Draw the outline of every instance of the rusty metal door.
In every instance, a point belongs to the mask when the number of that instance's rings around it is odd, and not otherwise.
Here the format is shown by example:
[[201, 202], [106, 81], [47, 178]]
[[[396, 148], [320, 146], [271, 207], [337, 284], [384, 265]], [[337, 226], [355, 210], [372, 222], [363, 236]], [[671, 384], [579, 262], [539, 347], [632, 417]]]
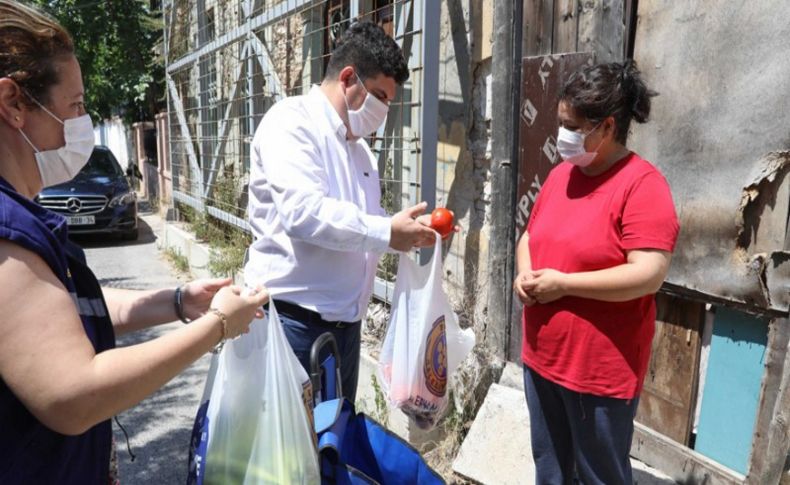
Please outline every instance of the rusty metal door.
[[[560, 159], [556, 146], [556, 136], [558, 128], [557, 113], [557, 98], [562, 85], [572, 73], [580, 68], [593, 62], [593, 53], [571, 53], [529, 57], [524, 58], [522, 62], [522, 84], [520, 104], [520, 137], [516, 212], [515, 216], [516, 238], [520, 237], [526, 226], [530, 212], [539, 191], [548, 174]], [[508, 353], [508, 360], [520, 361], [521, 337], [521, 303], [514, 298], [509, 334]]]

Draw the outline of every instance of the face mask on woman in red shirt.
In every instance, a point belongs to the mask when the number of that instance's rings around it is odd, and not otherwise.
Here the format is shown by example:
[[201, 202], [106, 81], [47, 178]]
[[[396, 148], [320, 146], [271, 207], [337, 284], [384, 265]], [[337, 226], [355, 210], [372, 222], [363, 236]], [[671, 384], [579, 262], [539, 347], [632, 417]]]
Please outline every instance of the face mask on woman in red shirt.
[[587, 152], [584, 146], [585, 138], [601, 126], [601, 122], [588, 132], [583, 134], [577, 131], [573, 131], [560, 126], [557, 137], [557, 148], [563, 160], [580, 167], [587, 167], [593, 162], [597, 155], [603, 140], [599, 144], [592, 152]]

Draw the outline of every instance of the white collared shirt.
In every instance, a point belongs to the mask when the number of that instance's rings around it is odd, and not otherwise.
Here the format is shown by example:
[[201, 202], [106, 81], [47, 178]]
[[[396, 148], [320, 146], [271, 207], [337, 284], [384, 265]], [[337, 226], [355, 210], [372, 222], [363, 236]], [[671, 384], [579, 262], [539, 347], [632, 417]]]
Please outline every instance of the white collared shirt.
[[356, 321], [364, 316], [371, 296], [378, 259], [389, 247], [391, 221], [380, 205], [380, 188], [376, 161], [365, 140], [347, 141], [345, 124], [320, 88], [314, 85], [308, 95], [285, 98], [267, 112], [256, 131], [252, 144], [248, 212], [254, 240], [250, 248], [245, 274], [246, 284], [264, 284], [275, 298], [291, 302], [319, 313], [328, 321]]

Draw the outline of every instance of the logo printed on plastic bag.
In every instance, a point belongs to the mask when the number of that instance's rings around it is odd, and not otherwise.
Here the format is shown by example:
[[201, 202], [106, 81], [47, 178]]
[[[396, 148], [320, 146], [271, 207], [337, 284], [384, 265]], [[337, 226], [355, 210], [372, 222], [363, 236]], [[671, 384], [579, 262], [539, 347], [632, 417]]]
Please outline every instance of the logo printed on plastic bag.
[[434, 322], [426, 340], [426, 350], [424, 356], [424, 368], [425, 382], [428, 389], [431, 393], [438, 397], [442, 397], [446, 394], [447, 380], [447, 352], [445, 318], [443, 314]]
[[388, 401], [411, 417], [418, 426], [425, 429], [435, 426], [449, 403], [448, 387], [453, 374], [475, 345], [475, 336], [472, 329], [461, 329], [454, 311], [443, 289], [442, 272], [442, 240], [437, 236], [430, 264], [422, 266], [407, 255], [400, 256], [388, 328], [382, 347], [378, 369], [381, 382]]

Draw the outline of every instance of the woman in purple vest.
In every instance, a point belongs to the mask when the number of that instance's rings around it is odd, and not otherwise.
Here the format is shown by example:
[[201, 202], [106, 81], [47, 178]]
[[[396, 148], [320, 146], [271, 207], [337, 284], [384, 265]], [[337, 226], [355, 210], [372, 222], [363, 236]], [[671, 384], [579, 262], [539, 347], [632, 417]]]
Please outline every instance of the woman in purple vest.
[[[39, 206], [31, 200], [43, 187], [63, 183], [77, 174], [87, 161], [93, 148], [93, 124], [84, 109], [81, 73], [69, 34], [51, 18], [14, 0], [0, 0], [0, 289], [0, 482], [4, 484], [108, 484], [111, 441], [110, 418], [141, 401], [223, 340], [244, 333], [269, 294], [261, 288], [251, 296], [224, 280], [198, 281], [177, 289], [137, 292], [102, 288], [86, 265], [83, 251], [68, 242], [65, 219]], [[115, 348], [115, 336], [177, 319], [194, 321], [158, 339], [125, 348]]]

